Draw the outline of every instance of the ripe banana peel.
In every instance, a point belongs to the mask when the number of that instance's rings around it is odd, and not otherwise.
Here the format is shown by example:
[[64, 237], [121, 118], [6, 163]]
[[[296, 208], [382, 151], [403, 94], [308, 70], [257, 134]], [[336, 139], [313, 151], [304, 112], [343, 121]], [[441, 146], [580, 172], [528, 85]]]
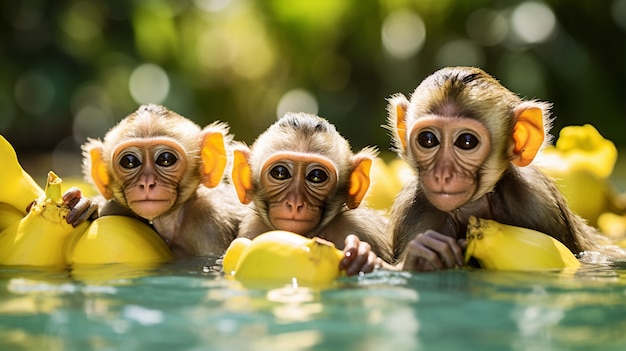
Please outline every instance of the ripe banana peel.
[[13, 224], [20, 221], [24, 217], [24, 213], [11, 205], [4, 203], [0, 202], [0, 232], [8, 227]]
[[[9, 265], [52, 266], [65, 266], [64, 248], [67, 238], [76, 233], [80, 233], [86, 229], [89, 223], [85, 222], [74, 228], [71, 224], [67, 224], [66, 217], [71, 209], [63, 202], [61, 188], [62, 180], [53, 172], [49, 172], [45, 192], [30, 209], [29, 213], [21, 219], [8, 227], [0, 233], [0, 265]], [[30, 198], [29, 203], [34, 199]]]
[[330, 242], [319, 238], [310, 239], [295, 233], [284, 231], [276, 230], [261, 234], [252, 240], [239, 238], [234, 240], [226, 251], [224, 258], [224, 272], [231, 275], [245, 286], [254, 287], [282, 286], [289, 285], [315, 287], [319, 288], [328, 286], [341, 274], [339, 266], [343, 253]]
[[575, 269], [579, 267], [580, 263], [567, 247], [560, 242], [548, 235], [531, 229], [502, 224], [492, 220], [482, 219], [472, 216], [467, 229], [467, 245], [465, 256], [466, 264], [472, 256], [477, 260], [482, 268], [496, 270], [513, 270], [524, 271], [548, 269]]
[[11, 144], [0, 134], [0, 165], [2, 165], [2, 171], [0, 171], [0, 184], [3, 185], [0, 194], [0, 202], [9, 204], [21, 211], [23, 215], [26, 215], [26, 209], [33, 200], [44, 196], [44, 191], [22, 167], [19, 162], [15, 151]]
[[66, 249], [66, 260], [70, 265], [85, 264], [134, 263], [161, 263], [173, 259], [173, 254], [167, 245], [157, 233], [147, 225], [136, 219], [129, 217], [112, 215], [96, 218], [86, 230], [73, 236], [68, 242]]

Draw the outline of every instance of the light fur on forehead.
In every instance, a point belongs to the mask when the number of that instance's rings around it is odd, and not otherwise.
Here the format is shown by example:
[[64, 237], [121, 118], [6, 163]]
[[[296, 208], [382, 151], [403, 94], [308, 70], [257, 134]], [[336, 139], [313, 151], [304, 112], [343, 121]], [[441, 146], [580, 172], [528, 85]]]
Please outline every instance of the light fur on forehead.
[[303, 113], [292, 113], [288, 112], [259, 136], [252, 146], [252, 155], [251, 164], [259, 166], [268, 157], [276, 151], [290, 151], [323, 155], [337, 163], [339, 169], [346, 169], [350, 167], [343, 156], [352, 154], [349, 143], [337, 131], [334, 125], [319, 116]]

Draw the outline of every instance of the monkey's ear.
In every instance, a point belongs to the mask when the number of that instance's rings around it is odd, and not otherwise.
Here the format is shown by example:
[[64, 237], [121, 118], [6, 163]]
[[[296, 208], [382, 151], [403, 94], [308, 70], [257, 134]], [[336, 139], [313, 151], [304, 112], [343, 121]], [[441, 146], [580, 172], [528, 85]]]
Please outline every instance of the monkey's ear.
[[370, 171], [372, 163], [372, 158], [357, 158], [353, 161], [354, 165], [354, 169], [350, 177], [349, 196], [346, 203], [349, 209], [353, 209], [358, 207], [363, 199], [370, 185]]
[[401, 94], [397, 94], [390, 99], [388, 107], [389, 119], [389, 127], [393, 132], [394, 128], [397, 133], [397, 138], [398, 139], [394, 140], [395, 146], [405, 150], [407, 141], [406, 138], [407, 131], [406, 130], [406, 112], [409, 106], [409, 102], [405, 96]]
[[221, 182], [227, 162], [227, 157], [225, 147], [223, 134], [219, 132], [209, 132], [204, 135], [202, 140], [201, 151], [202, 166], [201, 169], [202, 182], [206, 187], [211, 188], [216, 186]]
[[237, 149], [233, 151], [233, 166], [231, 178], [239, 199], [241, 203], [246, 204], [250, 203], [251, 199], [249, 195], [252, 190], [252, 177], [251, 168], [248, 159], [248, 153], [243, 150]]
[[89, 150], [89, 154], [91, 161], [91, 176], [94, 183], [97, 187], [100, 192], [105, 199], [111, 199], [113, 196], [108, 187], [110, 180], [106, 164], [103, 158], [103, 151], [100, 147], [95, 147]]
[[541, 108], [537, 107], [528, 107], [516, 111], [517, 121], [513, 130], [513, 138], [515, 142], [515, 146], [513, 152], [513, 164], [520, 167], [526, 166], [530, 164], [543, 144], [545, 138], [543, 120], [543, 112]]

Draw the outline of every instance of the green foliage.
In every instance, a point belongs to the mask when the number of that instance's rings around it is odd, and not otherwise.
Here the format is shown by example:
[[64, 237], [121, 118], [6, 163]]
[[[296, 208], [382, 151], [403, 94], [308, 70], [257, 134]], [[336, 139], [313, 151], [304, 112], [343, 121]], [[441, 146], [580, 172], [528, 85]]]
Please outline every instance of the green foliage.
[[[564, 125], [592, 123], [605, 137], [626, 146], [626, 135], [623, 131], [625, 110], [623, 91], [625, 49], [621, 46], [626, 28], [626, 0], [609, 2], [527, 1], [381, 0], [377, 1], [337, 0], [271, 0], [103, 1], [69, 0], [49, 2], [35, 0], [7, 2], [0, 7], [0, 65], [0, 133], [6, 135], [19, 150], [50, 151], [61, 146], [74, 150], [88, 137], [102, 137], [108, 128], [139, 106], [138, 96], [157, 97], [150, 90], [168, 89], [165, 98], [158, 101], [202, 125], [218, 120], [228, 121], [237, 139], [250, 143], [276, 118], [279, 107], [298, 109], [300, 101], [286, 101], [288, 91], [304, 91], [314, 100], [318, 114], [332, 121], [356, 148], [374, 144], [384, 151], [390, 147], [387, 132], [380, 127], [386, 116], [386, 98], [395, 93], [409, 94], [424, 77], [443, 65], [477, 65], [496, 76], [507, 87], [525, 97], [552, 101], [557, 119], [553, 135]], [[140, 76], [137, 70], [153, 63], [167, 77], [164, 84], [154, 76]]]

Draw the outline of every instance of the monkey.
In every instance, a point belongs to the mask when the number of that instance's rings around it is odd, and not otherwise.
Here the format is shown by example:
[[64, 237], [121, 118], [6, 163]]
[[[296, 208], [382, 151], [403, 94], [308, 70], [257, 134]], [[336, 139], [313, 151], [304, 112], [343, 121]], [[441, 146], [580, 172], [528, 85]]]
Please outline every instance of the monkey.
[[371, 272], [375, 268], [385, 267], [392, 258], [391, 242], [385, 235], [387, 218], [378, 211], [359, 206], [369, 187], [370, 182], [369, 173], [371, 165], [378, 153], [373, 147], [366, 147], [354, 155], [347, 140], [339, 134], [334, 125], [322, 118], [312, 114], [288, 112], [258, 137], [249, 149], [245, 144], [234, 148], [233, 155], [232, 182], [242, 203], [251, 204], [254, 210], [241, 220], [238, 236], [252, 239], [262, 233], [272, 230], [286, 230], [311, 238], [316, 236], [329, 241], [345, 253], [340, 267], [349, 275]]
[[223, 176], [229, 161], [227, 148], [232, 140], [225, 122], [214, 122], [203, 129], [192, 121], [159, 104], [142, 105], [106, 133], [103, 140], [89, 138], [83, 146], [83, 172], [86, 179], [95, 185], [102, 197], [98, 206], [98, 215], [124, 215], [134, 217], [150, 224], [169, 246], [177, 258], [213, 254], [222, 255], [230, 243], [236, 237], [239, 220], [247, 210], [239, 201], [233, 188], [224, 182]]
[[575, 254], [597, 248], [594, 239], [597, 232], [569, 209], [566, 202], [553, 181], [531, 163], [543, 147], [550, 142], [551, 137], [548, 133], [553, 123], [550, 103], [534, 100], [524, 100], [503, 86], [493, 77], [479, 68], [465, 67], [446, 67], [435, 72], [423, 80], [414, 91], [409, 100], [402, 94], [393, 95], [388, 101], [388, 115], [386, 128], [391, 131], [392, 149], [411, 166], [416, 175], [399, 193], [391, 209], [388, 234], [392, 239], [397, 268], [405, 270], [426, 271], [463, 266], [466, 228], [471, 215], [494, 220], [506, 224], [529, 228], [548, 234], [562, 243]]

